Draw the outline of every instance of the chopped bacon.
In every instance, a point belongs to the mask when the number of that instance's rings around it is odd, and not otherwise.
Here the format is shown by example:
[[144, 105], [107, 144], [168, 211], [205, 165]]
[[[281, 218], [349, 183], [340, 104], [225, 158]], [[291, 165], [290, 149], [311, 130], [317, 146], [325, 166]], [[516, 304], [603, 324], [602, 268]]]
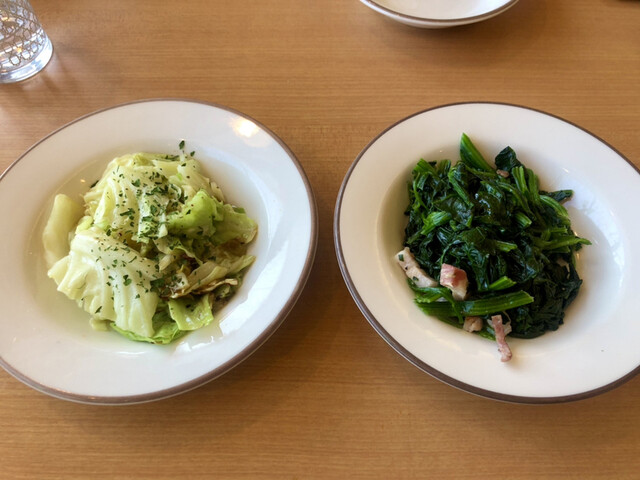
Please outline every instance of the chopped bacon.
[[416, 286], [420, 288], [432, 287], [437, 286], [437, 282], [432, 278], [422, 269], [409, 249], [406, 246], [402, 251], [396, 254], [396, 258], [399, 264], [403, 269], [406, 275], [413, 280]]
[[495, 334], [496, 341], [498, 345], [498, 350], [501, 355], [501, 361], [504, 362], [510, 361], [512, 357], [512, 353], [506, 341], [505, 325], [503, 325], [502, 315], [493, 315], [491, 318], [491, 324], [494, 330]]
[[507, 178], [510, 176], [509, 172], [504, 170], [498, 169], [497, 168], [496, 173], [499, 175], [505, 178]]
[[470, 316], [465, 318], [463, 326], [463, 329], [468, 332], [473, 332], [482, 330], [483, 322], [481, 317], [474, 316]]
[[443, 263], [441, 267], [440, 278], [440, 284], [450, 289], [453, 295], [454, 300], [460, 301], [466, 297], [468, 284], [468, 279], [465, 271], [449, 264]]

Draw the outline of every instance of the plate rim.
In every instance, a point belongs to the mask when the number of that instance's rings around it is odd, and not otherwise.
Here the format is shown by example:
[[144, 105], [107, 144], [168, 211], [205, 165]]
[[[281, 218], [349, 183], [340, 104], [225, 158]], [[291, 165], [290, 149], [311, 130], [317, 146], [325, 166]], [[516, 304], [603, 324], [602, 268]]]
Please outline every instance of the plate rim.
[[437, 19], [406, 14], [382, 5], [375, 0], [359, 0], [364, 4], [372, 9], [381, 13], [390, 18], [397, 17], [396, 20], [415, 26], [423, 26], [427, 27], [436, 26], [456, 26], [479, 22], [491, 18], [500, 14], [507, 10], [516, 4], [520, 0], [509, 0], [504, 4], [497, 8], [482, 14], [456, 18], [446, 19]]
[[47, 134], [29, 147], [0, 174], [0, 182], [7, 176], [11, 169], [42, 143], [63, 130], [86, 119], [105, 112], [144, 103], [191, 103], [207, 107], [211, 107], [231, 113], [252, 122], [276, 141], [296, 168], [305, 188], [310, 209], [310, 240], [301, 274], [296, 283], [293, 291], [270, 325], [247, 346], [227, 361], [203, 375], [170, 387], [142, 394], [110, 396], [79, 394], [48, 386], [25, 375], [6, 361], [0, 353], [0, 366], [12, 376], [33, 389], [56, 398], [78, 403], [104, 405], [129, 405], [161, 400], [187, 392], [203, 385], [223, 375], [247, 359], [261, 347], [282, 324], [299, 299], [309, 278], [314, 262], [318, 240], [318, 207], [311, 184], [301, 163], [289, 146], [274, 132], [261, 122], [238, 110], [218, 103], [178, 97], [155, 97], [135, 100], [105, 107], [89, 112], [66, 123]]
[[513, 103], [494, 101], [463, 101], [443, 104], [427, 108], [408, 115], [386, 127], [371, 140], [367, 144], [356, 157], [349, 167], [338, 192], [334, 211], [333, 226], [334, 247], [342, 277], [356, 305], [369, 323], [374, 329], [400, 356], [419, 369], [444, 383], [463, 391], [482, 397], [510, 403], [529, 404], [552, 404], [572, 402], [589, 398], [609, 391], [625, 383], [640, 373], [640, 365], [621, 377], [605, 385], [586, 391], [567, 395], [536, 397], [507, 394], [471, 385], [443, 373], [415, 356], [405, 347], [384, 329], [369, 309], [354, 284], [346, 265], [340, 234], [340, 215], [344, 194], [350, 178], [362, 157], [379, 139], [392, 129], [416, 116], [435, 110], [473, 105], [495, 105], [531, 111], [556, 119], [572, 126], [591, 136], [609, 148], [629, 164], [640, 176], [640, 169], [617, 149], [601, 138], [583, 127], [560, 116], [536, 108]]

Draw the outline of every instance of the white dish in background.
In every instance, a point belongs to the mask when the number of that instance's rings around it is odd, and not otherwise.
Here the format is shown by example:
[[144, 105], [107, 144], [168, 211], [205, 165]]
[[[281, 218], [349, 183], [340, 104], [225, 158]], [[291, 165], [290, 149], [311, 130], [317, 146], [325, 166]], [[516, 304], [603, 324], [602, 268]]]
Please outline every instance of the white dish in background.
[[411, 26], [423, 28], [444, 28], [473, 23], [489, 19], [505, 11], [514, 5], [519, 0], [378, 0], [359, 0], [370, 8], [394, 20]]
[[[385, 130], [360, 153], [346, 175], [337, 199], [334, 222], [334, 239], [342, 275], [357, 305], [376, 331], [399, 353], [416, 366], [444, 382], [469, 392], [495, 399], [525, 403], [551, 403], [587, 398], [619, 385], [640, 371], [640, 324], [636, 316], [637, 278], [640, 266], [638, 207], [640, 203], [640, 175], [637, 169], [613, 148], [581, 128], [557, 117], [524, 107], [494, 103], [464, 103], [433, 108], [408, 117]], [[515, 358], [510, 362], [501, 364], [495, 343], [455, 328], [425, 314], [415, 305], [404, 275], [393, 256], [402, 249], [406, 219], [403, 213], [409, 203], [406, 188], [417, 160], [459, 159], [459, 138], [464, 131], [489, 161], [506, 145], [513, 147], [521, 161], [539, 175], [542, 190], [574, 189], [574, 197], [566, 203], [576, 233], [591, 240], [578, 254], [578, 271], [584, 282], [578, 297], [568, 309], [564, 324], [558, 330], [534, 339], [513, 339], [509, 341]]]
[[[99, 111], [76, 120], [39, 141], [0, 176], [0, 203], [3, 207], [3, 248], [1, 253], [3, 272], [0, 282], [0, 331], [0, 365], [21, 381], [45, 393], [68, 400], [91, 403], [120, 404], [156, 400], [190, 390], [228, 371], [256, 350], [274, 332], [295, 303], [308, 277], [316, 249], [317, 219], [312, 190], [299, 162], [285, 144], [266, 128], [245, 115], [220, 106], [191, 101], [164, 99], [130, 103]], [[179, 141], [184, 140], [186, 151], [194, 151], [206, 174], [221, 187], [228, 201], [244, 207], [260, 229], [249, 251], [257, 257], [233, 299], [216, 315], [220, 322], [194, 331], [166, 346], [133, 342], [114, 332], [92, 331], [87, 314], [57, 290], [54, 282], [46, 276], [40, 237], [55, 193], [81, 194], [99, 177], [109, 161], [119, 155], [141, 151], [177, 154]]]

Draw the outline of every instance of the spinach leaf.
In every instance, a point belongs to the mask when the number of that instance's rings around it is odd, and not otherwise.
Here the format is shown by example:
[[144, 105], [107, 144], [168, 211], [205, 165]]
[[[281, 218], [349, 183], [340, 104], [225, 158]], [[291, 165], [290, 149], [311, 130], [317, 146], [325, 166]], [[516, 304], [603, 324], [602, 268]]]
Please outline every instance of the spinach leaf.
[[[466, 271], [469, 282], [467, 298], [456, 302], [445, 288], [414, 289], [417, 303], [422, 310], [460, 328], [465, 316], [477, 315], [487, 319], [494, 314], [504, 314], [511, 323], [513, 337], [532, 338], [558, 328], [563, 323], [566, 308], [575, 298], [582, 284], [575, 266], [575, 252], [591, 242], [574, 234], [567, 211], [563, 205], [574, 193], [570, 190], [546, 191], [540, 189], [538, 176], [520, 161], [512, 147], [503, 148], [495, 158], [495, 168], [489, 165], [467, 135], [462, 134], [460, 145], [460, 161], [454, 164], [450, 160], [430, 161], [420, 160], [414, 169], [408, 187], [409, 204], [405, 212], [408, 218], [404, 242], [426, 273], [438, 280], [443, 262]], [[481, 334], [490, 338], [493, 334], [486, 322]]]

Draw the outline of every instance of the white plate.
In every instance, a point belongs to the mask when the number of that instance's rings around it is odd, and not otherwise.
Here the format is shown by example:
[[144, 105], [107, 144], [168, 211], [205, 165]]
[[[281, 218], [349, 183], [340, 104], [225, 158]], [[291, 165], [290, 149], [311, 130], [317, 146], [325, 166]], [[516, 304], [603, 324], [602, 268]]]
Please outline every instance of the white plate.
[[[0, 282], [0, 364], [10, 373], [32, 387], [56, 397], [82, 402], [109, 404], [135, 403], [168, 397], [196, 387], [228, 371], [252, 353], [276, 330], [299, 296], [311, 268], [316, 245], [316, 208], [309, 182], [293, 153], [270, 130], [242, 114], [220, 106], [191, 101], [163, 99], [130, 103], [89, 114], [57, 130], [33, 146], [0, 177], [0, 203], [2, 207], [3, 248], [0, 254], [3, 270]], [[259, 232], [249, 251], [257, 257], [242, 286], [227, 306], [218, 315], [219, 323], [190, 333], [167, 347], [130, 341], [114, 332], [92, 331], [86, 314], [57, 290], [54, 282], [47, 278], [40, 238], [55, 193], [79, 194], [99, 177], [107, 163], [116, 156], [137, 151], [177, 153], [181, 139], [201, 162], [208, 176], [219, 184], [228, 200], [244, 207], [259, 226]]]
[[[640, 269], [638, 206], [640, 202], [640, 176], [634, 166], [607, 144], [580, 128], [559, 118], [527, 108], [496, 103], [463, 103], [430, 109], [405, 119], [385, 130], [361, 152], [346, 175], [337, 200], [334, 223], [334, 239], [342, 274], [353, 297], [364, 315], [383, 338], [407, 360], [446, 383], [483, 396], [510, 401], [532, 403], [550, 403], [584, 398], [614, 388], [640, 371], [640, 323], [637, 319], [637, 276]], [[584, 282], [578, 297], [568, 309], [563, 326], [536, 339], [509, 341], [515, 356], [511, 362], [501, 363], [495, 343], [455, 328], [423, 314], [414, 303], [403, 272], [394, 262], [394, 254], [402, 248], [406, 218], [403, 213], [408, 203], [406, 186], [417, 160], [459, 159], [459, 137], [466, 132], [487, 159], [492, 159], [507, 144], [515, 150], [520, 160], [539, 174], [542, 188], [549, 190], [568, 188], [574, 190], [574, 197], [566, 204], [576, 233], [591, 240], [593, 244], [581, 249], [578, 260], [578, 270]]]
[[442, 28], [473, 23], [489, 19], [505, 11], [514, 5], [519, 0], [361, 0], [361, 2], [376, 11], [394, 20], [411, 26], [423, 28]]

